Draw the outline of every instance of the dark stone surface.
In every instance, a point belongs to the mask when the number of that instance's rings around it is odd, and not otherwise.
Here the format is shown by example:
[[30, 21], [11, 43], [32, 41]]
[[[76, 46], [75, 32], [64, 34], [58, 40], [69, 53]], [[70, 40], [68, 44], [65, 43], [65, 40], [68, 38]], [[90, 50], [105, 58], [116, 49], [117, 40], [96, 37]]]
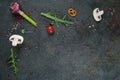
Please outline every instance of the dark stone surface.
[[[9, 70], [6, 61], [10, 53], [11, 44], [8, 39], [10, 35], [15, 33], [24, 36], [25, 40], [23, 45], [22, 45], [18, 48], [14, 48], [15, 55], [17, 59], [17, 65], [19, 69], [19, 73], [18, 80], [120, 80], [120, 31], [119, 27], [120, 23], [120, 0], [19, 0], [20, 3], [23, 11], [27, 13], [29, 12], [31, 17], [32, 18], [37, 22], [38, 26], [39, 29], [35, 29], [31, 24], [24, 20], [22, 24], [17, 26], [17, 30], [13, 31], [14, 27], [13, 25], [18, 18], [14, 17], [9, 10], [9, 6], [12, 1], [13, 3], [13, 0], [1, 0], [0, 3], [0, 16], [1, 14], [0, 21], [0, 80], [7, 80], [8, 78], [8, 74], [11, 78], [11, 80], [15, 80], [12, 70]], [[59, 27], [54, 26], [55, 30], [55, 34], [51, 36], [47, 34], [45, 27], [45, 26], [49, 25], [52, 21], [44, 17], [40, 16], [41, 11], [42, 12], [50, 12], [54, 14], [57, 14], [57, 16], [62, 18], [65, 15], [67, 15], [67, 20], [71, 20], [75, 22], [75, 25], [70, 25], [66, 26], [60, 23], [59, 22]], [[93, 9], [97, 7], [99, 7], [99, 8], [104, 10], [105, 14], [103, 16], [103, 20], [98, 23], [94, 21], [92, 14]], [[77, 12], [77, 16], [76, 17], [72, 17], [67, 14], [67, 11], [69, 7], [73, 7], [75, 8]], [[21, 29], [23, 29], [27, 30], [31, 29], [33, 32], [24, 34], [20, 33]], [[115, 10], [115, 12], [111, 12], [110, 8], [116, 9]], [[94, 27], [90, 28], [88, 27], [91, 26], [94, 25]]]

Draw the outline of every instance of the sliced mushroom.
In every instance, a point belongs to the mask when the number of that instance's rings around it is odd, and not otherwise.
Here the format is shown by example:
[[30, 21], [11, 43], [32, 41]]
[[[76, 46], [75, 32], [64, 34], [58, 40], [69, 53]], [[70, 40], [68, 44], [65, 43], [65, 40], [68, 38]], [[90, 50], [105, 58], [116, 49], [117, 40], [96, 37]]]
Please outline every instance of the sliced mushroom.
[[95, 8], [93, 11], [93, 16], [95, 20], [95, 21], [99, 21], [103, 19], [102, 18], [101, 16], [105, 13], [104, 12], [102, 9], [100, 12], [99, 8]]
[[18, 35], [12, 35], [11, 37], [10, 35], [9, 42], [10, 40], [12, 42], [12, 46], [17, 46], [17, 44], [22, 44], [24, 40], [24, 38], [22, 36]]

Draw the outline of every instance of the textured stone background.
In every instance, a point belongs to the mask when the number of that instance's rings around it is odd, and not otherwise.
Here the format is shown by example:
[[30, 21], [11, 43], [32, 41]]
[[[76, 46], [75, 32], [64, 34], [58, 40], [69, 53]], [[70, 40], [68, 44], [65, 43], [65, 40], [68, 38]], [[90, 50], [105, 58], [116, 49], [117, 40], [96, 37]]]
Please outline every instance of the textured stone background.
[[[10, 3], [14, 1], [15, 0], [1, 0], [0, 3], [0, 59], [0, 80], [7, 80], [8, 78], [8, 74], [11, 78], [11, 80], [15, 80], [12, 70], [9, 70], [6, 61], [10, 53], [11, 44], [8, 39], [11, 34], [19, 34], [23, 36], [24, 36], [25, 40], [23, 45], [22, 45], [18, 48], [14, 48], [14, 50], [17, 62], [17, 65], [19, 69], [19, 73], [18, 80], [120, 80], [120, 31], [119, 27], [120, 23], [120, 0], [19, 0], [20, 3], [22, 8], [26, 14], [30, 14], [30, 15], [38, 24], [38, 26], [39, 30], [34, 28], [31, 24], [24, 20], [19, 26], [18, 24], [16, 29], [14, 25], [14, 24], [18, 18], [17, 18], [10, 13], [9, 8]], [[58, 28], [55, 24], [54, 26], [55, 30], [55, 34], [51, 36], [47, 34], [46, 29], [45, 31], [45, 26], [49, 25], [52, 21], [44, 17], [40, 16], [40, 12], [50, 12], [54, 14], [56, 14], [61, 18], [65, 15], [67, 15], [67, 20], [71, 20], [75, 22], [75, 25], [70, 25], [66, 26], [60, 23]], [[98, 23], [94, 21], [92, 14], [93, 9], [97, 7], [99, 7], [99, 8], [104, 10], [105, 14], [103, 16], [103, 20]], [[72, 17], [67, 14], [67, 11], [71, 6], [77, 10], [77, 15], [76, 17]], [[25, 34], [20, 33], [21, 29], [29, 30], [33, 31]], [[93, 26], [91, 25], [95, 25], [91, 28], [89, 28], [89, 26]]]

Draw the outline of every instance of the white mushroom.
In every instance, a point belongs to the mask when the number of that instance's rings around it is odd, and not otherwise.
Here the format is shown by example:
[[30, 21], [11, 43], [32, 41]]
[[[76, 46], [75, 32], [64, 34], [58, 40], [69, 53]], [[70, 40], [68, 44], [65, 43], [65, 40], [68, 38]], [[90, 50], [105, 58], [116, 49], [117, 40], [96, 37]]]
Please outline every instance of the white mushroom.
[[96, 21], [99, 21], [103, 18], [101, 17], [104, 13], [104, 12], [102, 9], [100, 12], [99, 8], [95, 8], [93, 11], [93, 16]]
[[13, 45], [14, 47], [18, 45], [16, 44], [22, 44], [24, 40], [24, 39], [22, 36], [18, 35], [12, 35], [11, 37], [10, 35], [9, 41], [13, 42], [12, 43], [12, 47]]

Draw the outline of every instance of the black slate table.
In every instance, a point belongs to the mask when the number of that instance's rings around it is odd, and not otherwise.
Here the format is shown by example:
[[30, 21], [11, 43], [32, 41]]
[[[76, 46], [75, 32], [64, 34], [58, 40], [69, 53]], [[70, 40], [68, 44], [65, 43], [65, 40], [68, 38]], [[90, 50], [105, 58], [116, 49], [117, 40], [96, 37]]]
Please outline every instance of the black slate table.
[[[15, 80], [15, 77], [11, 69], [8, 68], [6, 61], [10, 54], [11, 43], [9, 40], [9, 36], [13, 34], [18, 34], [24, 36], [24, 43], [20, 46], [14, 48], [14, 52], [18, 68], [19, 69], [18, 80], [120, 80], [120, 31], [119, 27], [120, 23], [120, 0], [17, 0], [21, 5], [22, 10], [37, 22], [39, 28], [35, 28], [25, 20], [16, 26], [16, 21], [19, 21], [20, 18], [13, 16], [9, 9], [9, 5], [15, 0], [1, 0], [0, 3], [0, 80], [8, 80], [8, 76], [13, 80]], [[46, 26], [53, 22], [53, 21], [44, 17], [39, 14], [42, 12], [49, 12], [52, 14], [57, 14], [57, 17], [62, 18], [64, 15], [68, 16], [65, 18], [74, 22], [74, 25], [66, 25], [59, 23], [59, 28], [54, 24], [55, 31], [55, 35], [49, 35], [46, 31]], [[105, 11], [105, 13], [102, 17], [104, 18], [100, 22], [96, 22], [93, 18], [92, 13], [96, 7], [100, 8], [100, 9]], [[67, 10], [71, 7], [76, 8], [77, 14], [74, 18], [68, 15]], [[21, 31], [23, 29], [27, 30], [30, 32], [22, 34]]]

